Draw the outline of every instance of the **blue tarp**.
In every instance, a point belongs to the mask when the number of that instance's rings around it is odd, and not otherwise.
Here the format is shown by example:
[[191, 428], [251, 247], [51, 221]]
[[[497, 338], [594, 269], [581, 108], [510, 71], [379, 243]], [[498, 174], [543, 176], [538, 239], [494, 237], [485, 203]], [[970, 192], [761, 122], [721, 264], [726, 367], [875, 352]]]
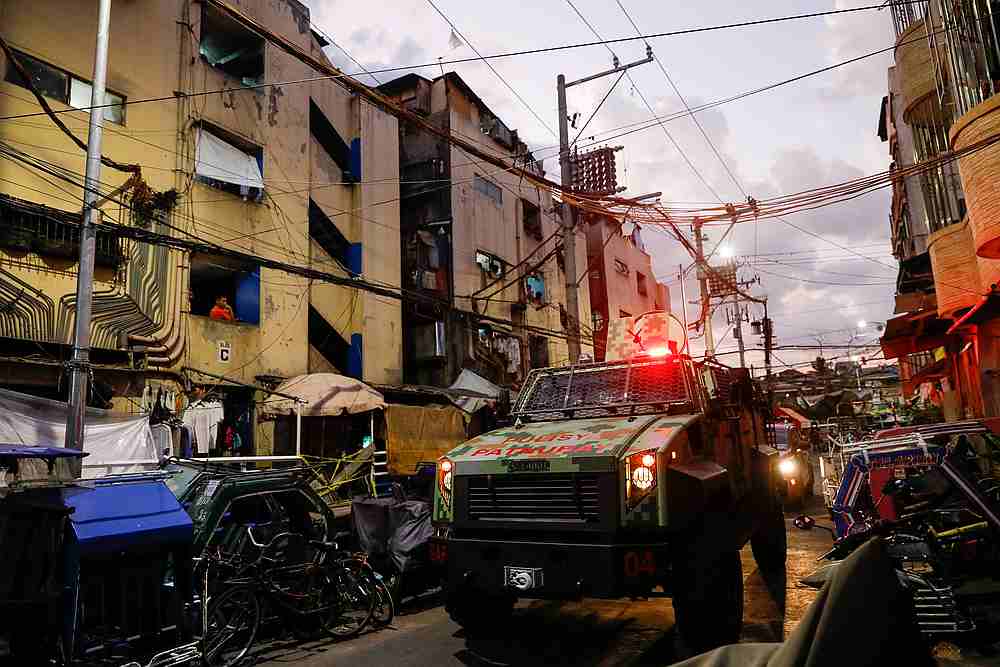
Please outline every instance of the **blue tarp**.
[[193, 538], [193, 528], [191, 519], [161, 479], [142, 480], [110, 483], [98, 480], [93, 489], [64, 494], [64, 501], [75, 510], [70, 517], [80, 556], [90, 556], [128, 550], [161, 550], [166, 547], [190, 544]]

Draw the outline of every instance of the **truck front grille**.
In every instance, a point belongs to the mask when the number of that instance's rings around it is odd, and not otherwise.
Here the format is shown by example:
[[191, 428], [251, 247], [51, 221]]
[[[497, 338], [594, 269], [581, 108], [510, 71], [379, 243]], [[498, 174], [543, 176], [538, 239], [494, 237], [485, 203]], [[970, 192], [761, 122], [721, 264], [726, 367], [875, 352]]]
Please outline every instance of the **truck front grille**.
[[482, 475], [468, 477], [468, 519], [472, 521], [577, 524], [597, 523], [601, 520], [600, 503], [600, 475], [587, 473], [565, 473], [561, 474], [533, 474], [496, 476]]

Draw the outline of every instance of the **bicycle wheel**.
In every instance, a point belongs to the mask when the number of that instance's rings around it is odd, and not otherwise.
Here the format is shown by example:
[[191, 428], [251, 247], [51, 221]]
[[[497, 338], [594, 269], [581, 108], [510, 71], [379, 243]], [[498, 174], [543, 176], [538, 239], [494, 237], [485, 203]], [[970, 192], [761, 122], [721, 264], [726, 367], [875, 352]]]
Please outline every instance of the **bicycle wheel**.
[[210, 599], [208, 614], [208, 632], [204, 639], [203, 659], [205, 664], [211, 667], [231, 667], [241, 661], [251, 649], [260, 625], [261, 615], [260, 603], [254, 589], [249, 586], [235, 586]]
[[375, 600], [372, 618], [372, 623], [377, 626], [382, 627], [388, 626], [392, 622], [395, 612], [394, 600], [389, 587], [378, 575], [370, 571], [366, 571], [366, 575], [375, 593]]
[[347, 638], [355, 636], [360, 633], [372, 617], [377, 596], [370, 582], [355, 568], [343, 563], [336, 563], [328, 569], [321, 596], [323, 606], [327, 609], [322, 616], [323, 629], [333, 636], [340, 638]]

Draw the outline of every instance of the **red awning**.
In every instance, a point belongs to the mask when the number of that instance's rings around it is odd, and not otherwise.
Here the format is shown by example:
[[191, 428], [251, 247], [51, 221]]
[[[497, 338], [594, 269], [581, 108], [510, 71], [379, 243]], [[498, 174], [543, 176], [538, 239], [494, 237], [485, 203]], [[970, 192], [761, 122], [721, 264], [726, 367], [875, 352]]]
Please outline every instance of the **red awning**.
[[936, 312], [930, 309], [898, 316], [889, 320], [880, 341], [884, 357], [888, 359], [894, 359], [946, 345], [948, 322], [938, 318]]

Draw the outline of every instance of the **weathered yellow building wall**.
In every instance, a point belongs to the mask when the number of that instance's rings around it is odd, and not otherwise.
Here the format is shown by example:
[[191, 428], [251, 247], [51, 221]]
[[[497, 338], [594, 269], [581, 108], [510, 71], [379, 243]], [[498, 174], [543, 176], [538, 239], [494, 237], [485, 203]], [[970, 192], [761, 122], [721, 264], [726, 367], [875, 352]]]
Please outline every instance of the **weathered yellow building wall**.
[[[108, 88], [132, 101], [184, 93], [228, 89], [223, 93], [127, 105], [124, 125], [105, 122], [103, 153], [119, 162], [141, 164], [143, 177], [154, 190], [178, 189], [182, 197], [167, 226], [154, 224], [153, 231], [181, 236], [192, 235], [225, 247], [291, 264], [343, 274], [309, 235], [309, 202], [311, 196], [350, 241], [364, 244], [364, 277], [394, 285], [400, 284], [397, 120], [358, 101], [333, 81], [247, 89], [199, 56], [202, 3], [154, 0], [114, 3], [111, 15]], [[178, 378], [184, 366], [255, 384], [257, 376], [290, 376], [330, 367], [309, 346], [308, 315], [310, 303], [348, 342], [353, 334], [363, 335], [364, 379], [374, 382], [397, 382], [401, 370], [399, 303], [269, 269], [260, 270], [260, 324], [220, 323], [190, 312], [187, 253], [124, 242], [130, 257], [120, 274], [98, 268], [95, 289], [111, 303], [134, 303], [134, 322], [95, 318], [94, 341], [97, 347], [125, 350], [129, 334], [139, 365], [147, 358], [150, 375]], [[0, 34], [15, 48], [87, 81], [92, 77], [97, 3], [68, 0], [5, 0], [0, 3]], [[70, 343], [73, 309], [61, 303], [75, 293], [76, 261], [0, 250], [0, 281], [23, 281], [49, 301], [47, 319], [24, 337], [41, 342]], [[264, 197], [259, 202], [193, 180], [198, 125], [205, 124], [263, 150]], [[43, 115], [0, 124], [0, 141], [83, 176], [85, 155]], [[0, 160], [0, 192], [70, 212], [81, 209], [81, 189], [5, 159]], [[302, 48], [319, 52], [305, 7], [294, 0], [242, 0], [240, 9]], [[310, 134], [310, 95], [347, 142], [360, 136], [363, 150], [363, 183], [346, 185], [339, 169]], [[295, 81], [316, 75], [305, 65], [268, 44], [265, 50], [265, 81]], [[29, 90], [0, 80], [0, 116], [41, 110]], [[77, 135], [86, 141], [87, 112], [73, 112], [60, 115]], [[100, 181], [109, 189], [121, 185], [128, 175], [103, 167]], [[103, 207], [109, 222], [130, 223], [113, 201]], [[220, 341], [232, 350], [227, 361], [219, 356]], [[143, 381], [131, 384], [132, 396], [141, 394]], [[215, 382], [192, 373], [194, 382]], [[375, 206], [377, 202], [394, 198], [395, 204]], [[53, 109], [68, 108], [52, 99]], [[7, 70], [0, 54], [0, 74]]]

